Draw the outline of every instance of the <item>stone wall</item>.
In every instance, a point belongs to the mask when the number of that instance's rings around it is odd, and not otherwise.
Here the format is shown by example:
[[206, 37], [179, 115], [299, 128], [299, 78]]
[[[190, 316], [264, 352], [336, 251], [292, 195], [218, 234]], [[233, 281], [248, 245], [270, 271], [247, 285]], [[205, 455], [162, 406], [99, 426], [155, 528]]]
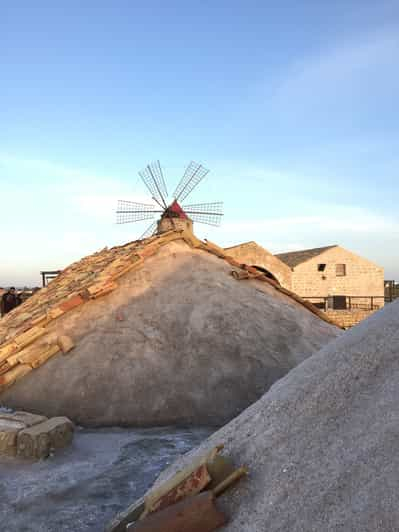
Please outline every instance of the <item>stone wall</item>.
[[185, 219], [181, 218], [177, 218], [162, 217], [157, 223], [157, 232], [160, 234], [172, 230], [187, 230], [193, 233], [193, 223], [191, 219], [187, 218]]
[[255, 242], [253, 241], [230, 247], [225, 249], [226, 253], [240, 262], [245, 264], [262, 268], [271, 273], [284, 288], [291, 289], [291, 279], [292, 273], [290, 268], [279, 259], [273, 255], [267, 250]]
[[[369, 296], [382, 297], [373, 303], [383, 306], [384, 302], [384, 271], [381, 267], [338, 246], [328, 250], [317, 256], [295, 267], [292, 276], [292, 290], [302, 297], [324, 297], [336, 295], [359, 296]], [[342, 276], [336, 276], [336, 264], [345, 264], [346, 274]], [[318, 265], [325, 264], [325, 271], [318, 271]]]
[[373, 314], [376, 310], [369, 311], [361, 310], [327, 310], [326, 312], [327, 316], [334, 320], [338, 324], [342, 327], [349, 328], [359, 323]]

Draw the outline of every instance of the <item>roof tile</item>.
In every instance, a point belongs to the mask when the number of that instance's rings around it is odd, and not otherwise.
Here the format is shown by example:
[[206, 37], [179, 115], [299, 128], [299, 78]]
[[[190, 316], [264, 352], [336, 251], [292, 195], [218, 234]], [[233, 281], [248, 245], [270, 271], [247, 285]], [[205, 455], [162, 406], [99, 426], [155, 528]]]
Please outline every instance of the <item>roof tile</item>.
[[310, 259], [319, 255], [323, 252], [338, 246], [336, 244], [328, 246], [297, 251], [277, 254], [273, 256], [278, 258], [287, 265], [292, 268]]

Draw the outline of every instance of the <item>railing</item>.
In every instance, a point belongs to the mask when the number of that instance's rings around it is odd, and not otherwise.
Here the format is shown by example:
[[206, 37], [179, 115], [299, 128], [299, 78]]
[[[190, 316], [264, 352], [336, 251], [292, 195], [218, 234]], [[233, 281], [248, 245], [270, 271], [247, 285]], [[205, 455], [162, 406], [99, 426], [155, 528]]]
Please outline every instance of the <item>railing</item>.
[[399, 283], [393, 280], [386, 280], [384, 281], [385, 291], [385, 302], [391, 302], [399, 298]]
[[301, 297], [304, 299], [312, 303], [317, 307], [324, 311], [331, 310], [359, 310], [370, 311], [377, 310], [384, 306], [385, 296], [314, 296], [312, 297]]

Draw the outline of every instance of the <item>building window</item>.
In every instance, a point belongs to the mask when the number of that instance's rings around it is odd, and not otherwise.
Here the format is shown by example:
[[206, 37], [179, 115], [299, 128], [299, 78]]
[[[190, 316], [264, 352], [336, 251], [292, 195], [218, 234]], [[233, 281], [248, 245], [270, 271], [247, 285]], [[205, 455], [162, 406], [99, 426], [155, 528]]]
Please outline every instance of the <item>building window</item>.
[[346, 265], [344, 264], [336, 264], [336, 276], [345, 276], [346, 274]]
[[318, 271], [320, 272], [324, 272], [326, 267], [326, 264], [318, 264]]

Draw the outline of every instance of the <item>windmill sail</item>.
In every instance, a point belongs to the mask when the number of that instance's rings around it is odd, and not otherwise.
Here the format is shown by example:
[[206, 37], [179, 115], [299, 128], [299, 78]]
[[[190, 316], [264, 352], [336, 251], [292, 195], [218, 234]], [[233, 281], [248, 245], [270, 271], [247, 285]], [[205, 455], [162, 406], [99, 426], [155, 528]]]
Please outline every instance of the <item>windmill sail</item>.
[[223, 204], [222, 202], [216, 202], [212, 203], [207, 203], [188, 205], [183, 205], [184, 212], [188, 215], [191, 220], [209, 225], [216, 226], [220, 225], [223, 214], [222, 212]]
[[166, 200], [167, 196], [167, 192], [166, 185], [164, 180], [162, 170], [159, 161], [156, 161], [146, 166], [146, 168], [139, 173], [142, 180], [150, 192], [154, 200], [161, 206], [167, 208]]
[[136, 222], [144, 220], [153, 219], [155, 215], [161, 213], [163, 210], [157, 209], [154, 205], [138, 203], [124, 200], [118, 200], [117, 217], [117, 223], [120, 224], [127, 223]]
[[183, 176], [181, 180], [177, 186], [173, 196], [176, 200], [182, 202], [192, 191], [209, 172], [209, 171], [200, 164], [193, 161], [191, 161], [185, 171]]
[[155, 234], [157, 226], [157, 222], [152, 222], [151, 224], [144, 232], [140, 237], [139, 240], [141, 240], [149, 237]]

